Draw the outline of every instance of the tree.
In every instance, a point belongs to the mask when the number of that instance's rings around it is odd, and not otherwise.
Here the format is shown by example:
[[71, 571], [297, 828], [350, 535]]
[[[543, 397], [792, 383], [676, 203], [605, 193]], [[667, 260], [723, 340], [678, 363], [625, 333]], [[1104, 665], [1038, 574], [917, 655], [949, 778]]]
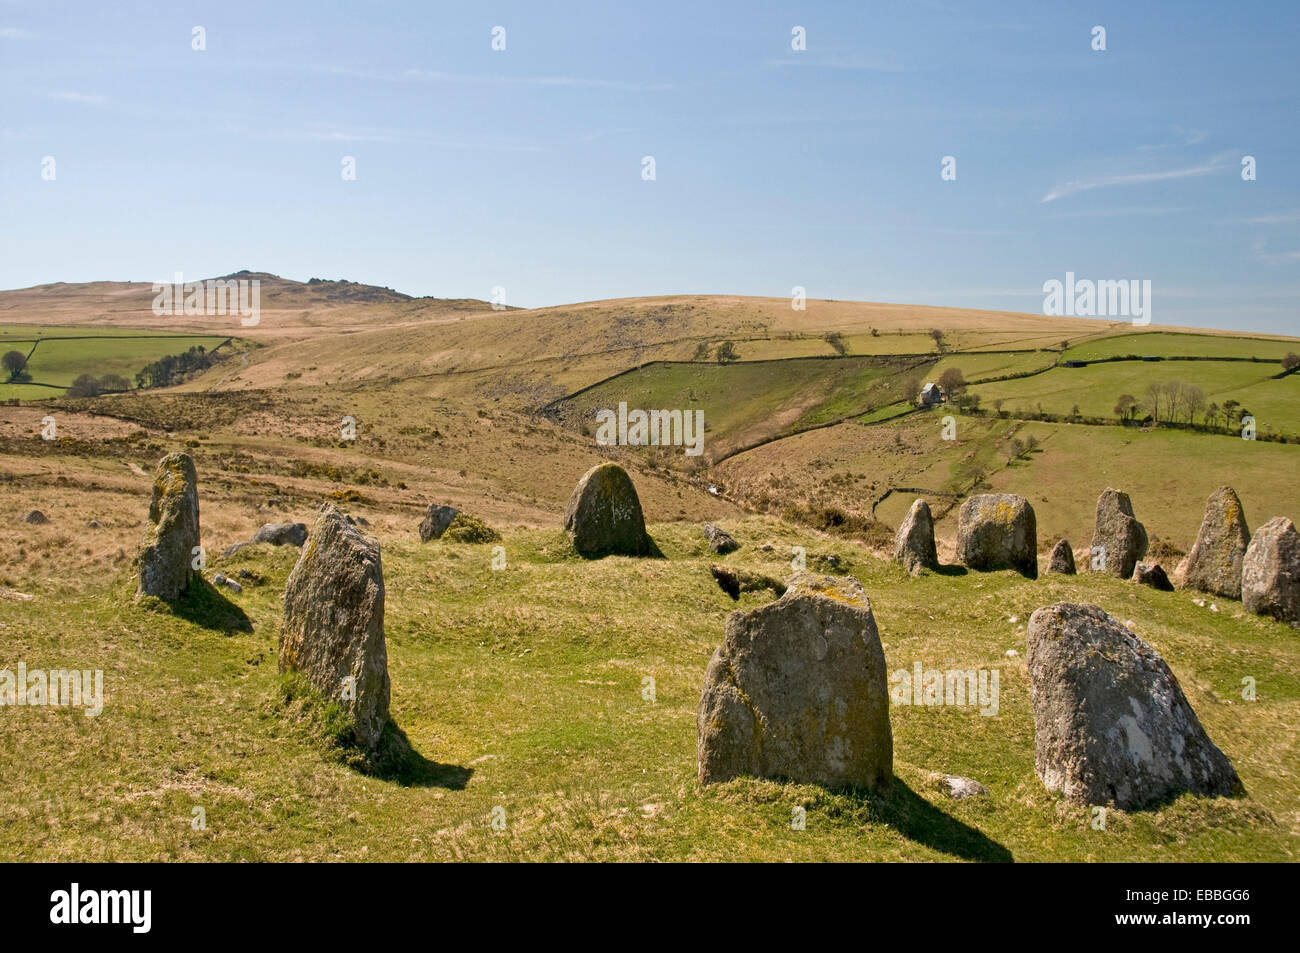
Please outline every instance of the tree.
[[1004, 400], [1003, 398], [998, 398], [993, 401], [994, 410], [1000, 418], [1001, 417]]
[[1282, 366], [1285, 371], [1291, 371], [1300, 365], [1300, 356], [1293, 352], [1289, 352], [1282, 360]]
[[101, 391], [106, 392], [125, 391], [130, 389], [130, 384], [128, 380], [120, 375], [112, 373], [100, 377], [99, 384]]
[[1204, 422], [1206, 426], [1215, 426], [1220, 412], [1220, 409], [1217, 403], [1212, 402], [1206, 409], [1204, 416]]
[[824, 337], [825, 341], [841, 356], [847, 355], [848, 351], [848, 347], [840, 332], [829, 332]]
[[721, 342], [718, 346], [716, 353], [716, 359], [719, 364], [725, 364], [733, 362], [739, 358], [734, 343], [728, 340]]
[[4, 370], [8, 372], [10, 381], [17, 380], [26, 367], [27, 362], [26, 357], [21, 351], [15, 350], [11, 350], [3, 355], [0, 361], [3, 365]]
[[692, 361], [707, 361], [710, 349], [709, 344], [706, 340], [698, 343], [692, 357]]
[[915, 403], [919, 396], [922, 385], [920, 378], [916, 376], [911, 376], [904, 382], [904, 396], [909, 403]]
[[1138, 402], [1136, 398], [1128, 394], [1121, 394], [1114, 408], [1114, 413], [1123, 421], [1129, 420], [1137, 410]]
[[1151, 382], [1147, 387], [1142, 404], [1142, 408], [1153, 421], [1158, 424], [1161, 416], [1162, 406], [1163, 385], [1158, 382]]
[[953, 367], [944, 371], [937, 382], [950, 402], [956, 403], [966, 390], [966, 382], [960, 368]]
[[101, 392], [100, 383], [91, 374], [82, 374], [75, 379], [67, 391], [67, 395], [71, 397], [97, 397]]
[[1237, 415], [1240, 404], [1236, 400], [1228, 399], [1223, 402], [1222, 411], [1226, 426], [1230, 428], [1235, 426], [1239, 418]]
[[1081, 416], [1081, 412], [1079, 404], [1074, 404], [1069, 418], [1077, 420]]
[[934, 341], [937, 350], [942, 354], [945, 349], [944, 332], [937, 328], [930, 331], [930, 335]]
[[1184, 388], [1183, 395], [1183, 404], [1189, 424], [1194, 422], [1197, 416], [1204, 410], [1206, 403], [1205, 395], [1201, 388], [1195, 385], [1189, 385]]

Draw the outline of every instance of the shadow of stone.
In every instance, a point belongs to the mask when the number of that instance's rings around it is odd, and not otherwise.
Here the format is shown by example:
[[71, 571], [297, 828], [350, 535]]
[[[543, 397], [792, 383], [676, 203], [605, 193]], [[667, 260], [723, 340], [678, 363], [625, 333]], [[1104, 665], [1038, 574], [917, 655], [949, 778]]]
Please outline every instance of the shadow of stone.
[[932, 570], [936, 575], [957, 577], [966, 575], [969, 571], [967, 567], [957, 564], [941, 565]]
[[253, 632], [252, 622], [242, 608], [228, 599], [210, 583], [200, 576], [196, 576], [180, 600], [169, 606], [174, 614], [204, 628], [225, 632]]
[[895, 777], [888, 786], [877, 792], [852, 792], [866, 803], [872, 819], [886, 824], [910, 839], [933, 849], [965, 860], [988, 862], [1013, 862], [1013, 856], [1007, 848], [941, 810], [911, 790], [903, 781]]
[[349, 759], [354, 767], [366, 775], [407, 787], [422, 788], [436, 787], [452, 790], [464, 790], [473, 773], [473, 769], [429, 760], [414, 749], [404, 731], [390, 719], [383, 731], [379, 744], [374, 752], [354, 751], [354, 757]]

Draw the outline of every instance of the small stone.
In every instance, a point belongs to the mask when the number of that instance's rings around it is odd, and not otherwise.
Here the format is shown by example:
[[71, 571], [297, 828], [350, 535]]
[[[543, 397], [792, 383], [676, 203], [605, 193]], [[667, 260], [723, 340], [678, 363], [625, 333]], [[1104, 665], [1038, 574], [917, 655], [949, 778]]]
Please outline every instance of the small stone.
[[49, 522], [48, 518], [39, 510], [32, 510], [23, 517], [24, 522], [31, 525], [42, 525]]
[[739, 543], [728, 533], [711, 523], [704, 523], [703, 532], [710, 550], [716, 554], [724, 555], [739, 549]]
[[1163, 568], [1158, 564], [1138, 563], [1135, 567], [1133, 575], [1133, 581], [1149, 586], [1160, 591], [1173, 592], [1174, 588]]

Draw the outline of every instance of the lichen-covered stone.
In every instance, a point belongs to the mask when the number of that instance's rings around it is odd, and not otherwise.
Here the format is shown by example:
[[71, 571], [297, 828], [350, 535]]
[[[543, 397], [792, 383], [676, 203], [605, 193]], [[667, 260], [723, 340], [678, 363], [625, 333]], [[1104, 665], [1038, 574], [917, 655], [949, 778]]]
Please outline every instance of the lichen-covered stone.
[[1143, 524], [1135, 519], [1131, 502], [1128, 494], [1107, 487], [1098, 498], [1096, 510], [1096, 526], [1092, 544], [1095, 559], [1097, 559], [1098, 547], [1102, 547], [1100, 558], [1100, 571], [1125, 579], [1131, 578], [1137, 563], [1146, 555], [1149, 544], [1148, 537]]
[[355, 740], [360, 746], [376, 749], [389, 716], [390, 686], [384, 630], [384, 584], [379, 542], [362, 535], [332, 503], [324, 504], [286, 585], [283, 623], [278, 656], [280, 672], [300, 671], [324, 698], [339, 703], [351, 723]]
[[1139, 808], [1184, 792], [1211, 795], [1232, 794], [1241, 787], [1236, 771], [1224, 753], [1208, 738], [1169, 667], [1154, 649], [1097, 606], [1061, 603], [1038, 609], [1030, 619], [1027, 635], [1027, 658], [1035, 731], [1035, 769], [1046, 788], [1080, 804], [1111, 804], [1124, 809]]
[[703, 532], [709, 549], [716, 554], [725, 555], [738, 549], [740, 544], [728, 533], [711, 523], [704, 523]]
[[893, 553], [894, 560], [902, 565], [909, 573], [916, 575], [923, 569], [938, 569], [938, 560], [934, 535], [933, 518], [927, 501], [918, 498], [911, 506], [907, 515], [895, 535]]
[[1188, 556], [1182, 578], [1183, 587], [1240, 600], [1242, 591], [1242, 566], [1244, 557], [1251, 540], [1242, 505], [1233, 488], [1225, 485], [1220, 487], [1208, 498], [1204, 517], [1195, 542]]
[[1135, 568], [1132, 580], [1139, 583], [1161, 591], [1174, 591], [1174, 587], [1164, 570], [1159, 564], [1138, 563]]
[[860, 584], [852, 578], [797, 573], [782, 598], [750, 612], [736, 611], [727, 618], [725, 639], [708, 666], [697, 719], [699, 780], [705, 784], [745, 775], [838, 787], [875, 788], [892, 777], [892, 738], [885, 661], [870, 603]]
[[1076, 566], [1073, 551], [1068, 540], [1062, 537], [1053, 549], [1050, 557], [1047, 572], [1069, 575], [1076, 575]]
[[1023, 496], [1012, 494], [983, 494], [970, 497], [960, 508], [958, 520], [957, 557], [967, 567], [983, 571], [1013, 569], [1030, 578], [1037, 578], [1037, 561], [1036, 518], [1032, 507]]
[[631, 479], [620, 465], [607, 461], [594, 467], [581, 478], [569, 500], [564, 519], [564, 527], [578, 552], [586, 557], [616, 554], [635, 556], [649, 555], [653, 549], [645, 529], [644, 518], [636, 491]]
[[168, 602], [177, 602], [199, 576], [193, 567], [194, 551], [200, 544], [200, 533], [196, 470], [192, 458], [186, 453], [172, 453], [161, 459], [154, 477], [147, 526], [138, 561], [138, 596], [152, 596]]
[[1291, 520], [1277, 516], [1256, 530], [1243, 560], [1242, 587], [1242, 598], [1245, 609], [1250, 612], [1275, 618], [1300, 628], [1300, 536]]
[[422, 542], [439, 539], [449, 527], [459, 512], [456, 508], [450, 506], [435, 504], [430, 504], [422, 521], [419, 526], [419, 535]]

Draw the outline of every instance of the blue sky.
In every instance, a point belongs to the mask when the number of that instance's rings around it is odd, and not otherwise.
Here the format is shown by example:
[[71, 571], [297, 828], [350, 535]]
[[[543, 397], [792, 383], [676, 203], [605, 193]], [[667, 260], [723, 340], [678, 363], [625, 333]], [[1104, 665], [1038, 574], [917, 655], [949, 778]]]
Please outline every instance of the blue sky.
[[[202, 278], [246, 268], [296, 277], [348, 278], [420, 295], [488, 297], [497, 285], [520, 307], [654, 293], [728, 293], [853, 299], [1042, 311], [1042, 283], [1073, 270], [1080, 278], [1152, 280], [1152, 322], [1300, 333], [1300, 3], [971, 2], [523, 3], [76, 2], [0, 0], [0, 288], [64, 280]], [[1242, 156], [1256, 157], [1257, 181], [1241, 180]], [[940, 179], [943, 156], [956, 157], [956, 180]], [[791, 50], [792, 27], [805, 27], [807, 50]], [[1106, 51], [1091, 49], [1093, 26], [1106, 27]], [[355, 156], [357, 180], [342, 180], [342, 157]], [[506, 50], [491, 50], [493, 26], [505, 27]], [[206, 51], [191, 49], [193, 26], [205, 28]], [[645, 155], [655, 157], [655, 181], [641, 178]], [[55, 157], [55, 180], [41, 178], [43, 157]]]

